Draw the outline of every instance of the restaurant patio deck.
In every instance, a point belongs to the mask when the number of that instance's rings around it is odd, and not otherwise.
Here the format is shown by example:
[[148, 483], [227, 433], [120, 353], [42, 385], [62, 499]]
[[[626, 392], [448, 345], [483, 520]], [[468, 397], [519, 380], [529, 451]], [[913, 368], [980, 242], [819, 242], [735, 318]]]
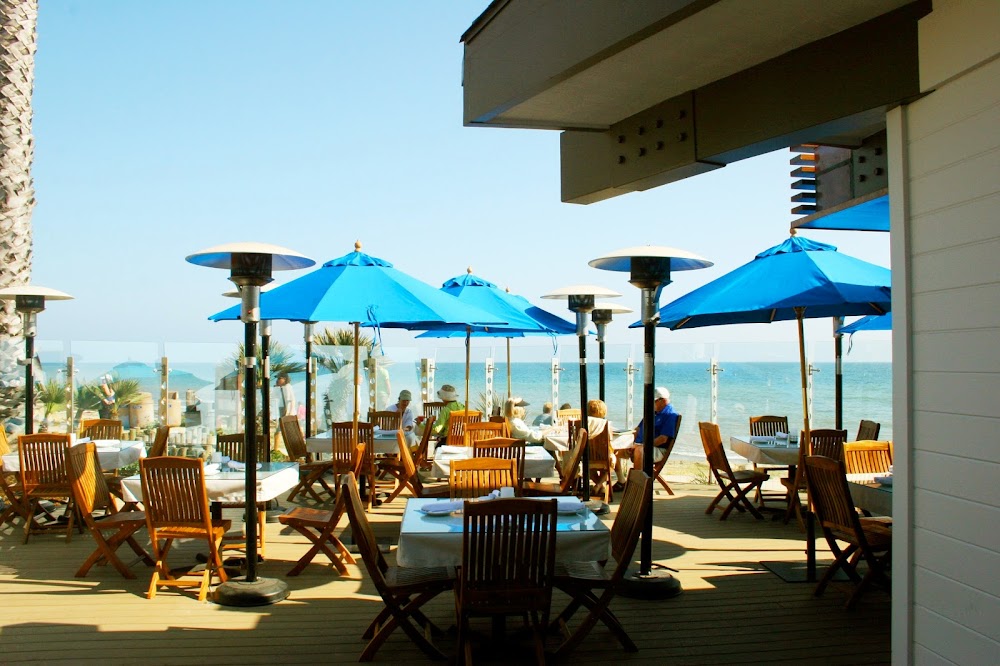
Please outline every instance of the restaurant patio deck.
[[[363, 568], [349, 567], [350, 578], [340, 577], [321, 555], [299, 577], [285, 578], [285, 573], [307, 548], [305, 539], [276, 523], [268, 523], [268, 561], [259, 568], [260, 575], [284, 579], [290, 587], [290, 599], [270, 607], [234, 608], [199, 602], [191, 594], [161, 592], [153, 601], [145, 598], [150, 571], [137, 563], [135, 580], [124, 580], [111, 567], [95, 567], [85, 579], [73, 578], [74, 571], [93, 548], [89, 535], [75, 534], [69, 545], [62, 535], [44, 535], [23, 546], [21, 530], [0, 530], [0, 590], [6, 610], [0, 618], [0, 663], [98, 660], [116, 663], [317, 663], [356, 662], [364, 643], [360, 634], [383, 605]], [[822, 598], [814, 598], [811, 584], [787, 583], [760, 565], [761, 561], [804, 561], [803, 535], [798, 526], [734, 513], [725, 523], [703, 512], [714, 492], [706, 485], [672, 483], [677, 496], [656, 495], [653, 560], [675, 568], [684, 588], [683, 595], [667, 601], [640, 601], [617, 597], [612, 605], [641, 651], [626, 653], [600, 623], [570, 657], [576, 663], [653, 662], [684, 664], [823, 662], [827, 664], [889, 663], [890, 600], [886, 591], [871, 590], [852, 613], [843, 609], [849, 583], [833, 583]], [[418, 663], [426, 660], [400, 630], [376, 655], [376, 661]], [[404, 502], [399, 500], [371, 512], [376, 534], [395, 544]], [[487, 663], [513, 663], [531, 659], [529, 640], [523, 647], [482, 650], [476, 657]], [[451, 595], [442, 595], [427, 606], [428, 615], [444, 627], [453, 625], [454, 603]], [[434, 642], [447, 653], [453, 650], [454, 632]], [[194, 562], [195, 543], [180, 547]], [[558, 611], [564, 598], [557, 592], [552, 606]], [[821, 563], [828, 554], [824, 544], [818, 544]]]

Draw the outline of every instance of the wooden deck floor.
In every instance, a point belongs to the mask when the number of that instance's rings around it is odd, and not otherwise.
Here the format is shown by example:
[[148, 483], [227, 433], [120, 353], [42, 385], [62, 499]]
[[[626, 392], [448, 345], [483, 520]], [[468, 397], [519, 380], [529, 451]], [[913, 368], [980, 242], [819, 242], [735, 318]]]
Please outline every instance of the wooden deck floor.
[[[285, 578], [285, 573], [306, 548], [305, 540], [275, 523], [268, 525], [268, 559], [259, 574], [286, 580], [292, 593], [287, 601], [267, 607], [236, 609], [199, 602], [188, 593], [160, 592], [155, 600], [147, 600], [148, 569], [137, 563], [135, 580], [123, 580], [113, 569], [98, 566], [83, 580], [72, 575], [92, 549], [89, 536], [76, 535], [68, 545], [63, 536], [43, 535], [23, 546], [20, 531], [0, 531], [0, 594], [4, 609], [0, 621], [0, 663], [99, 660], [112, 663], [335, 663], [356, 661], [363, 644], [360, 633], [382, 605], [366, 575], [355, 566], [344, 579], [320, 557], [298, 578]], [[626, 654], [601, 624], [597, 626], [571, 658], [576, 663], [655, 662], [675, 664], [768, 663], [889, 664], [889, 594], [871, 590], [852, 613], [843, 609], [848, 583], [834, 583], [822, 598], [813, 597], [811, 584], [785, 582], [762, 566], [761, 561], [804, 561], [802, 535], [797, 526], [733, 515], [726, 523], [703, 513], [711, 494], [706, 486], [680, 485], [674, 498], [656, 493], [653, 560], [677, 569], [685, 593], [667, 601], [639, 601], [617, 597], [612, 606], [641, 650]], [[376, 662], [422, 663], [425, 658], [399, 631], [378, 654]], [[373, 511], [377, 534], [390, 538], [397, 532], [403, 501]], [[517, 663], [531, 660], [526, 648], [510, 645], [480, 651], [484, 663]], [[444, 594], [429, 605], [428, 615], [445, 626], [452, 624], [453, 598]], [[193, 561], [194, 548], [188, 545], [171, 563]], [[446, 653], [454, 648], [453, 635], [436, 642]]]

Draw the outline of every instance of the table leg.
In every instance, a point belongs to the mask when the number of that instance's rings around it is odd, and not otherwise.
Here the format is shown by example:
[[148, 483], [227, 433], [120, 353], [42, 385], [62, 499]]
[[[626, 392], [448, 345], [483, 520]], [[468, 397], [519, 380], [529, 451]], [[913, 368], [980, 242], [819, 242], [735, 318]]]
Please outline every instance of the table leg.
[[815, 526], [814, 513], [807, 508], [806, 522], [807, 532], [807, 582], [816, 582], [816, 557], [815, 534]]

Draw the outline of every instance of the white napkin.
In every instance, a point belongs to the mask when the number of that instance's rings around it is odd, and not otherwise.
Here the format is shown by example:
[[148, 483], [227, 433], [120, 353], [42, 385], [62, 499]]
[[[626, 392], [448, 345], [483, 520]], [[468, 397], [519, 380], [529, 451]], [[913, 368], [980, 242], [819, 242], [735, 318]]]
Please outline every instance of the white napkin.
[[213, 463], [209, 463], [204, 465], [204, 471], [205, 475], [211, 475], [219, 473], [221, 468], [220, 464]]
[[448, 501], [437, 501], [426, 504], [420, 507], [420, 511], [426, 513], [442, 513], [456, 511], [463, 509], [464, 505], [464, 500], [450, 500]]
[[753, 443], [773, 443], [774, 439], [773, 437], [765, 436], [750, 436], [749, 441]]
[[[237, 470], [243, 470], [246, 468], [246, 464], [243, 462], [230, 460], [227, 464], [230, 468]], [[256, 463], [256, 469], [260, 469], [262, 467], [262, 463]]]
[[92, 440], [98, 448], [109, 449], [121, 449], [121, 444], [120, 440], [99, 439], [97, 440]]
[[558, 505], [557, 510], [560, 513], [569, 513], [576, 512], [584, 508], [584, 504], [578, 499], [574, 497], [556, 497]]
[[91, 437], [82, 437], [84, 438], [75, 439], [75, 443], [77, 444], [88, 443], [91, 441]]

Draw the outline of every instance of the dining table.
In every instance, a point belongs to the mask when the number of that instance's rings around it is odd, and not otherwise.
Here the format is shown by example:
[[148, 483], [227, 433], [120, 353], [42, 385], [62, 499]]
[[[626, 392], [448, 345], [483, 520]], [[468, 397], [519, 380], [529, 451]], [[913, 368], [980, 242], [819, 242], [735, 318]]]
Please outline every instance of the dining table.
[[[555, 465], [555, 459], [542, 446], [530, 445], [525, 447], [524, 472], [524, 477], [534, 479], [546, 478], [556, 476]], [[473, 457], [473, 448], [464, 446], [442, 445], [435, 450], [431, 475], [436, 478], [448, 478], [450, 471], [450, 462], [457, 460], [466, 460]]]
[[[91, 440], [84, 438], [73, 443], [86, 443], [91, 441], [95, 444], [102, 471], [112, 471], [132, 464], [146, 456], [146, 449], [145, 442], [138, 440]], [[20, 463], [19, 454], [15, 452], [2, 456], [2, 471], [15, 473], [20, 471]]]
[[[373, 432], [373, 447], [375, 455], [391, 455], [398, 454], [398, 448], [396, 430], [379, 430]], [[332, 435], [330, 431], [326, 431], [305, 439], [308, 453], [319, 454], [330, 454], [332, 450]]]
[[886, 516], [892, 516], [892, 475], [847, 474], [848, 485], [854, 505], [875, 515]]
[[730, 437], [730, 449], [750, 462], [758, 464], [794, 467], [798, 465], [799, 453], [799, 441], [779, 440], [773, 437], [740, 435]]
[[[400, 567], [457, 566], [462, 563], [463, 521], [461, 510], [434, 512], [436, 502], [446, 509], [462, 506], [461, 502], [437, 498], [409, 498], [405, 507], [401, 524], [396, 560]], [[607, 525], [591, 510], [572, 497], [556, 498], [566, 509], [560, 509], [557, 519], [556, 560], [566, 562], [608, 560], [610, 553], [610, 531]], [[550, 500], [554, 498], [536, 498], [540, 501]]]

